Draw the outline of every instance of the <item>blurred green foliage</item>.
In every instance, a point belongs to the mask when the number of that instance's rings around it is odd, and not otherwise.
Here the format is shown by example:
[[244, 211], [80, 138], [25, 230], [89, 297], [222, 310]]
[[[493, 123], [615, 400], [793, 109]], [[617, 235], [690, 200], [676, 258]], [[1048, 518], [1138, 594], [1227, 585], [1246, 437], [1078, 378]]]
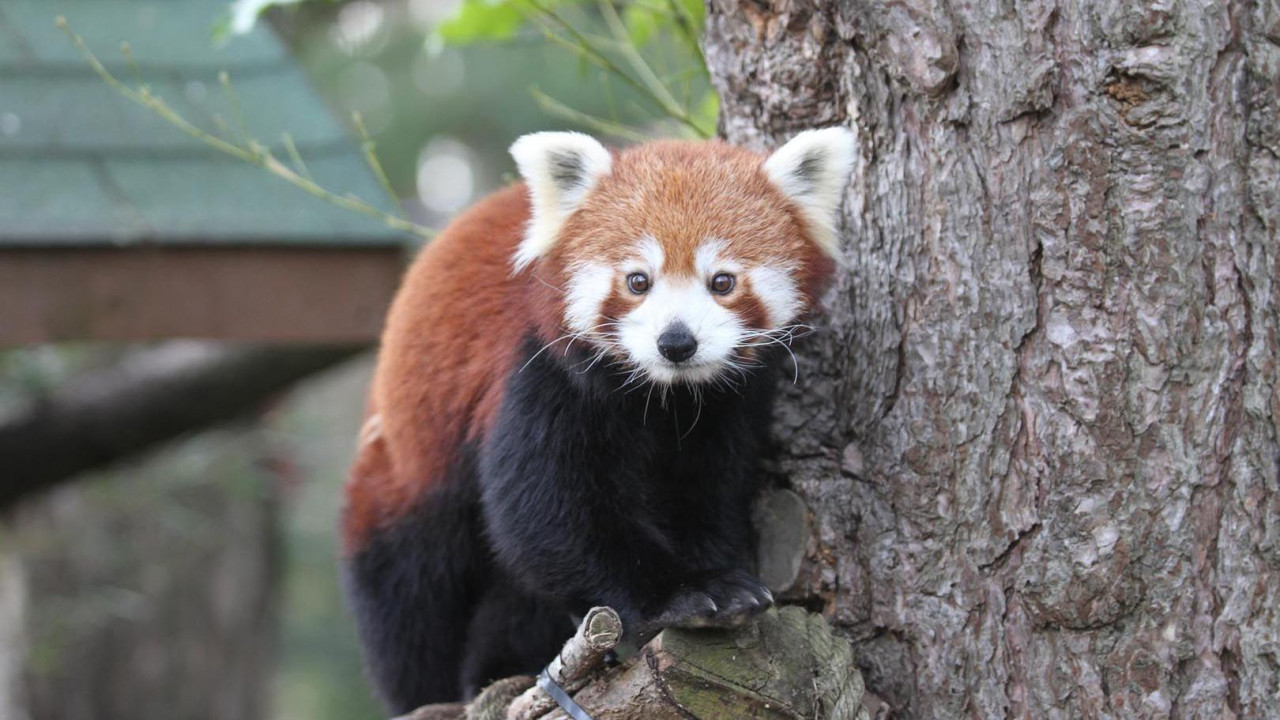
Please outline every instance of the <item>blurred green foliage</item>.
[[[706, 65], [698, 43], [705, 19], [705, 6], [698, 0], [464, 0], [454, 15], [436, 27], [434, 35], [441, 42], [460, 45], [481, 41], [512, 41], [522, 27], [536, 28], [549, 41], [574, 53], [585, 63], [601, 69], [645, 98], [655, 112], [668, 116], [698, 137], [708, 137], [714, 132], [715, 117], [699, 114], [709, 105], [704, 96], [715, 96], [709, 87], [703, 90], [704, 97], [677, 99], [683, 84], [696, 75], [706, 79]], [[616, 118], [599, 118], [593, 125], [605, 131]], [[660, 59], [666, 73], [660, 74], [654, 69]], [[568, 119], [581, 119], [581, 112], [572, 115], [560, 114]]]
[[[455, 14], [437, 27], [437, 36], [450, 43], [464, 44], [481, 40], [511, 40], [521, 27], [553, 13], [556, 8], [571, 4], [586, 4], [587, 0], [463, 0]], [[621, 7], [631, 43], [638, 48], [643, 47], [661, 33], [694, 31], [693, 40], [700, 31], [705, 17], [705, 8], [702, 0], [628, 0], [609, 4]]]
[[[267, 8], [289, 6], [291, 14], [273, 15], [325, 92], [343, 110], [360, 137], [374, 174], [398, 200], [417, 199], [420, 203], [400, 203], [408, 217], [380, 215], [388, 225], [428, 239], [433, 232], [422, 225], [439, 224], [495, 184], [495, 176], [511, 169], [503, 149], [520, 133], [507, 132], [523, 123], [522, 105], [531, 104], [560, 124], [626, 143], [669, 134], [708, 138], [714, 133], [719, 106], [699, 43], [706, 12], [699, 0], [354, 0], [348, 2], [293, 0], [235, 0], [213, 33], [220, 42], [252, 29]], [[254, 139], [203, 136], [205, 143], [269, 171], [336, 205], [375, 214], [366, 199], [344, 197], [308, 181], [304, 161], [289, 142], [289, 164], [261, 154]], [[105, 81], [189, 133], [189, 123], [143, 89], [130, 89], [103, 72]], [[393, 126], [406, 119], [417, 123], [417, 131]], [[398, 144], [407, 141], [417, 145], [417, 154]], [[574, 59], [574, 76], [562, 71]], [[443, 137], [433, 148], [425, 139]]]
[[511, 39], [524, 23], [529, 9], [528, 4], [514, 0], [500, 0], [494, 3], [487, 0], [464, 0], [453, 16], [442, 23], [436, 29], [436, 36], [446, 42], [460, 45], [485, 40], [494, 41]]
[[[703, 20], [702, 4], [688, 0], [630, 0], [619, 4], [558, 0], [466, 0], [460, 5], [423, 0], [376, 3], [366, 0], [335, 4], [315, 0], [269, 14], [319, 88], [345, 118], [358, 111], [363, 117], [393, 189], [405, 202], [411, 220], [440, 227], [458, 209], [511, 178], [514, 168], [505, 149], [521, 134], [538, 130], [573, 129], [590, 132], [609, 142], [623, 143], [664, 136], [703, 136], [713, 132], [718, 105], [697, 44]], [[466, 177], [439, 172], [454, 165], [431, 162], [442, 153], [465, 164]], [[433, 203], [433, 185], [444, 185], [454, 202]]]

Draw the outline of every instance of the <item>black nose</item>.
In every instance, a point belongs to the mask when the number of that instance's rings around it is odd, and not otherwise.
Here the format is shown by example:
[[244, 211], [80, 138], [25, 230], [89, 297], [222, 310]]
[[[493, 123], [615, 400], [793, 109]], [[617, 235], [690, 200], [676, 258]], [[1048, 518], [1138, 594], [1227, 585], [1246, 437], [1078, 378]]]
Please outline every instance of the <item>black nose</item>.
[[672, 324], [659, 335], [657, 342], [659, 352], [668, 360], [676, 363], [684, 361], [692, 357], [697, 349], [697, 341], [689, 329], [682, 323], [677, 322]]

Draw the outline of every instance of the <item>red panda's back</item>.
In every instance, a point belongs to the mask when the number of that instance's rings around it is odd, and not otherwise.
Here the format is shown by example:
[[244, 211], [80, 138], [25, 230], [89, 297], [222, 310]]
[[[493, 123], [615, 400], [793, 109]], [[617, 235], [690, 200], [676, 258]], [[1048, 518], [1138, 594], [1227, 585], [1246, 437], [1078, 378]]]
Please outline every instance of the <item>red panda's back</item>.
[[466, 441], [478, 441], [497, 411], [503, 384], [524, 338], [545, 318], [545, 294], [531, 291], [527, 272], [513, 277], [511, 259], [531, 212], [524, 184], [516, 184], [489, 196], [459, 216], [421, 252], [407, 273], [387, 318], [371, 395], [369, 416], [346, 493], [343, 536], [348, 550], [359, 545], [368, 532], [408, 512], [423, 491], [441, 479]]

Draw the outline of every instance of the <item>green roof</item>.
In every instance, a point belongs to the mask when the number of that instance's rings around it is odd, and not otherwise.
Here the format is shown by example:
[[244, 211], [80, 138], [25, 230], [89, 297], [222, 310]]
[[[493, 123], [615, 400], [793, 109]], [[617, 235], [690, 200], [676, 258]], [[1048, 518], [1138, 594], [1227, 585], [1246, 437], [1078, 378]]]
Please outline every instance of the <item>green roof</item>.
[[[316, 181], [339, 194], [351, 193], [388, 210], [390, 200], [366, 165], [358, 143], [311, 88], [307, 77], [272, 32], [262, 25], [218, 48], [212, 41], [212, 30], [229, 7], [225, 0], [5, 0], [0, 5], [0, 245], [261, 244], [401, 244], [407, 238], [376, 220], [328, 204], [253, 166], [212, 150], [105, 86], [54, 22], [61, 14], [114, 75], [131, 84], [143, 83], [187, 119], [211, 134], [246, 133], [287, 163], [281, 133], [290, 133]], [[218, 79], [222, 70], [229, 72], [237, 100], [229, 99]], [[127, 62], [119, 48], [128, 41], [134, 62]]]

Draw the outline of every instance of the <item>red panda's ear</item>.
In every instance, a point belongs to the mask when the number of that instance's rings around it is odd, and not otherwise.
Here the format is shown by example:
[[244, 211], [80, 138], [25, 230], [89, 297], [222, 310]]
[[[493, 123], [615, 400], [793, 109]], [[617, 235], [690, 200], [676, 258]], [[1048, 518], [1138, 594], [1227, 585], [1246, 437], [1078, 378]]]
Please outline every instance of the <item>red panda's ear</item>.
[[797, 203], [809, 222], [815, 240], [827, 255], [834, 257], [838, 254], [838, 241], [835, 226], [853, 162], [855, 146], [853, 133], [842, 126], [801, 132], [772, 154], [762, 165], [765, 173], [777, 188]]
[[541, 132], [522, 136], [511, 146], [510, 151], [529, 189], [532, 211], [532, 216], [513, 259], [515, 269], [520, 270], [547, 252], [552, 246], [565, 220], [577, 209], [598, 180], [610, 172], [612, 161], [609, 151], [596, 140], [584, 134], [571, 132]]

